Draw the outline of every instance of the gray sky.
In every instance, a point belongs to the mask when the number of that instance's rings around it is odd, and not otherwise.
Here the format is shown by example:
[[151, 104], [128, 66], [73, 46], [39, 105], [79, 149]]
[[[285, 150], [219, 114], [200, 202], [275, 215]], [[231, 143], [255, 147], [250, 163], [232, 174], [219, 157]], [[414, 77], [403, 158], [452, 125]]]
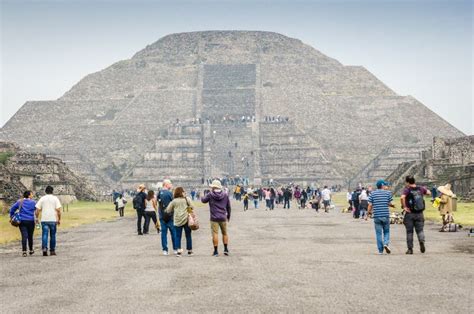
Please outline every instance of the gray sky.
[[1, 60], [0, 64], [1, 82], [1, 100], [0, 123], [1, 127], [28, 100], [46, 100], [57, 99], [87, 74], [98, 71], [117, 61], [130, 58], [134, 53], [169, 33], [204, 30], [261, 30], [278, 32], [299, 39], [346, 65], [362, 65], [400, 95], [412, 95], [466, 134], [474, 134], [473, 89], [473, 14], [471, 1], [443, 0], [395, 1], [360, 1], [356, 0], [336, 1], [127, 1], [13, 1], [1, 0]]

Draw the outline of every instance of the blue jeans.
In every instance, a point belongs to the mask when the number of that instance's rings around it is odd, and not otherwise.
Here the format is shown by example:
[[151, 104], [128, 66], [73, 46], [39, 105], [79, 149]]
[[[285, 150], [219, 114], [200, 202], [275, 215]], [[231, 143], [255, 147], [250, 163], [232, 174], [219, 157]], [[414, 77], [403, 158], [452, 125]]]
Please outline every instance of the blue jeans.
[[42, 227], [42, 249], [43, 251], [47, 251], [48, 247], [48, 234], [50, 237], [50, 248], [49, 246], [50, 251], [55, 251], [56, 243], [56, 239], [57, 223], [55, 222], [43, 222], [41, 223]]
[[254, 208], [257, 209], [258, 209], [258, 200], [256, 199], [254, 199]]
[[181, 249], [181, 245], [182, 233], [183, 229], [184, 229], [186, 240], [186, 248], [188, 251], [192, 251], [192, 238], [191, 234], [192, 230], [189, 227], [187, 223], [182, 226], [175, 226], [176, 238], [176, 243], [177, 249]]
[[176, 241], [176, 233], [174, 225], [173, 220], [166, 222], [161, 218], [160, 217], [161, 231], [161, 239], [162, 247], [163, 251], [168, 251], [168, 239], [167, 234], [168, 236], [168, 230], [170, 231], [171, 239], [173, 247], [173, 250], [177, 250]]
[[[379, 253], [383, 253], [384, 245], [389, 245], [390, 241], [390, 218], [388, 217], [380, 217], [378, 218], [374, 218], [374, 222], [375, 230], [376, 234], [377, 246]], [[383, 239], [382, 236], [382, 232], [383, 234]]]

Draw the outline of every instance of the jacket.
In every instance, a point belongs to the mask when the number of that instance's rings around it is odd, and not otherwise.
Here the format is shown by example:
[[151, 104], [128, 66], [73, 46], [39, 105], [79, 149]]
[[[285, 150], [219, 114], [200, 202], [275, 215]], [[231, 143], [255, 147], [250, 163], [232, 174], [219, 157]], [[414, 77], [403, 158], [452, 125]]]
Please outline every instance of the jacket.
[[181, 226], [185, 225], [188, 221], [188, 213], [187, 208], [189, 203], [189, 207], [194, 208], [191, 201], [187, 196], [185, 200], [185, 198], [176, 198], [174, 199], [170, 202], [165, 210], [166, 213], [173, 213], [173, 218], [174, 226]]
[[221, 191], [212, 191], [201, 199], [202, 203], [209, 203], [210, 213], [210, 220], [214, 222], [224, 222], [230, 219], [231, 214], [231, 210], [230, 201], [228, 196], [225, 192]]

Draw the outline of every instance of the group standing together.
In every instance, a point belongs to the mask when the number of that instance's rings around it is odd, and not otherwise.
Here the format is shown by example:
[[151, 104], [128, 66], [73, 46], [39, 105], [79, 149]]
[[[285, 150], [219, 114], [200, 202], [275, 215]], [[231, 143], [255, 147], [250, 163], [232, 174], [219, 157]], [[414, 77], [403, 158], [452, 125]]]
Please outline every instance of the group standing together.
[[[173, 254], [179, 257], [182, 256], [184, 251], [181, 244], [183, 233], [185, 234], [187, 255], [192, 257], [193, 253], [192, 232], [198, 228], [197, 218], [192, 198], [188, 197], [183, 187], [177, 187], [173, 189], [172, 184], [170, 180], [164, 180], [162, 186], [157, 193], [156, 198], [153, 190], [146, 191], [145, 185], [140, 185], [137, 190], [137, 193], [133, 199], [133, 206], [137, 214], [137, 231], [138, 235], [148, 234], [149, 230], [150, 221], [153, 220], [157, 232], [161, 234], [161, 243], [163, 255], [169, 255], [168, 238], [168, 234], [170, 236]], [[210, 216], [212, 239], [214, 250], [212, 256], [218, 256], [218, 240], [219, 230], [222, 235], [225, 255], [229, 255], [227, 223], [230, 219], [231, 207], [228, 194], [223, 188], [219, 180], [214, 180], [210, 185], [210, 190], [205, 196], [200, 199], [202, 203], [208, 203], [210, 210]]]

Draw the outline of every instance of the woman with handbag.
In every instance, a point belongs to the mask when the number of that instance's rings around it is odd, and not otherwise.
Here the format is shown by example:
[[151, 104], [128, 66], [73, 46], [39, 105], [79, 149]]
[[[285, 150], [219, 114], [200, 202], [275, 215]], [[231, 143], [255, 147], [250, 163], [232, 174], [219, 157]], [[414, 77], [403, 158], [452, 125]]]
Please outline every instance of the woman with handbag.
[[192, 246], [192, 236], [191, 234], [192, 230], [189, 224], [188, 220], [188, 216], [193, 214], [194, 208], [190, 199], [186, 195], [184, 189], [181, 187], [176, 187], [173, 194], [173, 200], [169, 204], [165, 210], [165, 212], [169, 213], [173, 213], [173, 221], [174, 221], [177, 250], [178, 251], [177, 256], [181, 258], [183, 251], [181, 244], [182, 233], [184, 229], [186, 240], [186, 247], [189, 256], [193, 255]]
[[22, 242], [22, 252], [23, 257], [27, 257], [27, 243], [29, 248], [29, 254], [32, 255], [34, 254], [33, 243], [33, 236], [35, 228], [35, 211], [36, 203], [33, 199], [33, 191], [25, 191], [23, 194], [23, 198], [17, 201], [10, 209], [10, 221], [13, 226], [18, 226], [21, 234]]

